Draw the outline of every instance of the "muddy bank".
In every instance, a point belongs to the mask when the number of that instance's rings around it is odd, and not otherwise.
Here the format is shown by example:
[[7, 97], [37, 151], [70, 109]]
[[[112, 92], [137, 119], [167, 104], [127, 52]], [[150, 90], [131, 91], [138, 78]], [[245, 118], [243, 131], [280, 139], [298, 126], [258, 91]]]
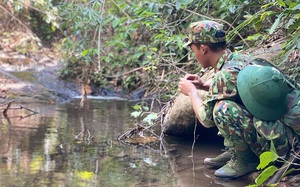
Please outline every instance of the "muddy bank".
[[15, 100], [18, 102], [44, 102], [49, 103], [66, 101], [80, 94], [79, 89], [81, 88], [77, 85], [76, 81], [70, 80], [65, 81], [58, 78], [57, 72], [59, 69], [60, 65], [57, 58], [55, 56], [51, 56], [46, 50], [43, 50], [43, 53], [41, 52], [29, 57], [25, 55], [17, 53], [11, 52], [0, 51], [0, 85], [1, 93], [0, 98], [3, 100]]

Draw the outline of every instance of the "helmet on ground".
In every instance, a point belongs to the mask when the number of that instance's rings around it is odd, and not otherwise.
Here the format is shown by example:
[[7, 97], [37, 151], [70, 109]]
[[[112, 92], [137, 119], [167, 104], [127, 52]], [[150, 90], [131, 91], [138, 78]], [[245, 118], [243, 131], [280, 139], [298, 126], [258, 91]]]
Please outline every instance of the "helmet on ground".
[[249, 65], [239, 72], [237, 79], [237, 87], [239, 95], [243, 103], [249, 112], [259, 119], [266, 120], [276, 120], [280, 118], [287, 112], [287, 108], [286, 95], [291, 89], [288, 84], [283, 74], [279, 72], [276, 68], [268, 66]]
[[226, 42], [226, 35], [224, 31], [223, 30], [223, 25], [218, 23], [214, 21], [206, 20], [202, 20], [204, 21], [200, 21], [191, 23], [188, 29], [188, 38], [184, 38], [184, 47], [186, 47], [193, 43], [201, 43], [205, 44], [212, 43]]

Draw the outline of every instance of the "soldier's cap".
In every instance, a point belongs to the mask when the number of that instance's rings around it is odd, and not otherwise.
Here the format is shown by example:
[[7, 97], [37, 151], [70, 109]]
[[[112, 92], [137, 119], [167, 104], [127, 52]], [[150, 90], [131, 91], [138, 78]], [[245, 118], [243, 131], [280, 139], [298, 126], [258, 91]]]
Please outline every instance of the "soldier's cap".
[[226, 42], [226, 35], [224, 30], [223, 29], [223, 25], [218, 23], [214, 21], [206, 20], [202, 20], [204, 21], [200, 21], [191, 23], [188, 29], [188, 38], [183, 39], [184, 44], [183, 47], [186, 47], [193, 43], [199, 43], [206, 44], [213, 43]]

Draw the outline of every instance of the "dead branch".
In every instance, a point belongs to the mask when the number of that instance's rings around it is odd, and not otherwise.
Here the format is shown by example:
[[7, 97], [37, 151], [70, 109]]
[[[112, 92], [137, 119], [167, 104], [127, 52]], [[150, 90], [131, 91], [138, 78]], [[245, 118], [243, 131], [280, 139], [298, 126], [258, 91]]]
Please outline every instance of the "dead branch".
[[18, 109], [24, 109], [29, 111], [35, 114], [38, 114], [38, 112], [32, 110], [26, 107], [19, 105], [20, 108]]
[[126, 140], [124, 139], [129, 138], [136, 134], [138, 134], [142, 129], [143, 131], [144, 127], [138, 124], [136, 124], [136, 126], [132, 129], [124, 133], [117, 137], [117, 140]]
[[13, 102], [11, 102], [7, 104], [7, 106], [3, 111], [3, 115], [6, 117], [8, 117], [7, 112], [10, 107], [12, 103]]
[[27, 30], [31, 32], [31, 30], [23, 23], [10, 12], [4, 7], [1, 5], [0, 6], [0, 7], [3, 11], [4, 9], [4, 13], [5, 12], [8, 14], [14, 19]]

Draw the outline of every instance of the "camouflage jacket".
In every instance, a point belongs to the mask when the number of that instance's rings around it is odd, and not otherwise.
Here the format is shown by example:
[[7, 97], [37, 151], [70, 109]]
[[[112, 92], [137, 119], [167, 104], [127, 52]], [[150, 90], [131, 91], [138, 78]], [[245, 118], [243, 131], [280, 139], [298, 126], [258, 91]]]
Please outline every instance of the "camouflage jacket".
[[219, 60], [215, 68], [215, 75], [212, 80], [208, 95], [207, 95], [202, 107], [199, 110], [199, 115], [201, 119], [206, 125], [206, 126], [211, 127], [215, 126], [212, 115], [213, 108], [217, 100], [234, 100], [240, 102], [237, 96], [237, 76], [243, 67], [250, 64], [252, 60], [252, 58], [246, 55], [235, 53], [233, 53], [228, 50], [226, 50], [223, 56]]

